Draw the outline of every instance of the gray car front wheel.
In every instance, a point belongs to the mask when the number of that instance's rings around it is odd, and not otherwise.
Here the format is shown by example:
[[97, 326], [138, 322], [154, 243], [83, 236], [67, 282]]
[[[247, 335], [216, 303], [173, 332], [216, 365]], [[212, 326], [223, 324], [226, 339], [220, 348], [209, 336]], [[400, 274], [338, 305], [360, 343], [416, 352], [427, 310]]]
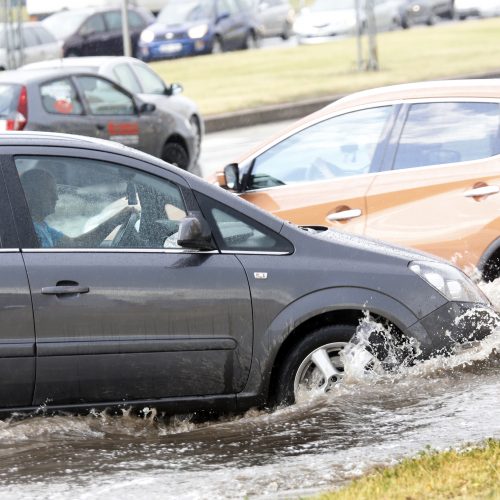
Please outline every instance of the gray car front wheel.
[[344, 371], [343, 363], [340, 354], [345, 347], [356, 333], [356, 326], [350, 325], [328, 325], [310, 333], [294, 346], [281, 367], [275, 386], [275, 403], [280, 405], [287, 404], [293, 404], [300, 397], [328, 392], [334, 385], [342, 380]]

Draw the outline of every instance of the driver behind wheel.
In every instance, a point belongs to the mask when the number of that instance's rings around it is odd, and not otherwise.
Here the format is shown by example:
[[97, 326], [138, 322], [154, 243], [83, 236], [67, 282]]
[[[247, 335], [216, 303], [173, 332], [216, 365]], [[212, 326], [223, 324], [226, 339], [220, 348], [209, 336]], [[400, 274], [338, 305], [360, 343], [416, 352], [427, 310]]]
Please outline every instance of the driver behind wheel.
[[33, 225], [41, 247], [47, 248], [56, 247], [98, 247], [103, 240], [118, 226], [130, 219], [131, 215], [136, 210], [131, 206], [126, 206], [119, 212], [89, 231], [76, 237], [70, 237], [50, 226], [45, 219], [50, 215], [54, 213], [58, 199], [56, 182], [52, 174], [45, 170], [36, 167], [23, 173], [20, 178], [31, 214]]

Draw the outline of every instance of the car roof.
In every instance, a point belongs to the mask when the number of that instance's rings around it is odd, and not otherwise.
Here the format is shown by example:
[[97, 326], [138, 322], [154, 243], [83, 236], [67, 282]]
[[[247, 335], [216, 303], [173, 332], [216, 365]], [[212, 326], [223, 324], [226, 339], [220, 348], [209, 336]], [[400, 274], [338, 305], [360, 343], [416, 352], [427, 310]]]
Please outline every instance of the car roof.
[[27, 64], [18, 69], [25, 70], [51, 68], [72, 68], [76, 67], [83, 68], [98, 68], [110, 64], [116, 64], [121, 62], [136, 63], [141, 63], [143, 62], [135, 58], [124, 56], [84, 56], [82, 57], [71, 57], [46, 60]]
[[252, 156], [261, 149], [293, 131], [334, 114], [351, 109], [363, 106], [417, 99], [500, 99], [500, 79], [465, 79], [461, 80], [451, 80], [418, 82], [394, 85], [360, 91], [341, 98], [313, 113], [293, 123], [238, 158], [237, 162], [241, 162]]
[[47, 78], [69, 76], [77, 74], [79, 75], [98, 76], [101, 78], [107, 78], [100, 75], [96, 75], [91, 71], [86, 71], [80, 67], [76, 68], [69, 68], [26, 68], [21, 71], [15, 70], [0, 72], [0, 81], [5, 82], [23, 84], [47, 80]]

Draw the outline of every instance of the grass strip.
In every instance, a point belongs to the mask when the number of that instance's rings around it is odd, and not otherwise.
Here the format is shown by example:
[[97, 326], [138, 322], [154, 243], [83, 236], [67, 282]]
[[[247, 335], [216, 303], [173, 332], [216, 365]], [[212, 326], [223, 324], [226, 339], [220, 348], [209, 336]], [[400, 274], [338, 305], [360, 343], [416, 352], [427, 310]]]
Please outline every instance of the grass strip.
[[354, 481], [348, 486], [338, 491], [316, 497], [316, 500], [349, 500], [372, 499], [397, 500], [428, 499], [496, 499], [500, 498], [500, 441], [491, 439], [487, 441], [482, 446], [463, 451], [425, 452], [412, 459], [406, 459], [396, 466], [376, 471], [364, 477]]
[[423, 80], [498, 70], [500, 57], [500, 18], [493, 18], [382, 33], [378, 35], [378, 51], [381, 70], [377, 72], [358, 72], [356, 58], [356, 38], [345, 38], [322, 44], [260, 49], [178, 59], [151, 63], [152, 67], [168, 82], [182, 82], [187, 95], [197, 102], [203, 114], [209, 115], [304, 99], [352, 92], [357, 90], [395, 83]]

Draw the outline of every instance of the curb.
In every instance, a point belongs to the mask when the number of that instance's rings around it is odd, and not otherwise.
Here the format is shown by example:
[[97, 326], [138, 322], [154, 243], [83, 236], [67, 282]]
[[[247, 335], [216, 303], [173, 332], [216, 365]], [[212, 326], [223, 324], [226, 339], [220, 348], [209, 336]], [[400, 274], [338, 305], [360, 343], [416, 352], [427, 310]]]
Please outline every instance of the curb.
[[[265, 106], [253, 109], [207, 116], [204, 121], [206, 133], [218, 132], [230, 129], [301, 118], [320, 109], [325, 106], [343, 97], [348, 94], [339, 94], [323, 97], [287, 103]], [[485, 79], [500, 78], [500, 71], [493, 72], [463, 75], [452, 77], [443, 78], [440, 80], [461, 79]]]

